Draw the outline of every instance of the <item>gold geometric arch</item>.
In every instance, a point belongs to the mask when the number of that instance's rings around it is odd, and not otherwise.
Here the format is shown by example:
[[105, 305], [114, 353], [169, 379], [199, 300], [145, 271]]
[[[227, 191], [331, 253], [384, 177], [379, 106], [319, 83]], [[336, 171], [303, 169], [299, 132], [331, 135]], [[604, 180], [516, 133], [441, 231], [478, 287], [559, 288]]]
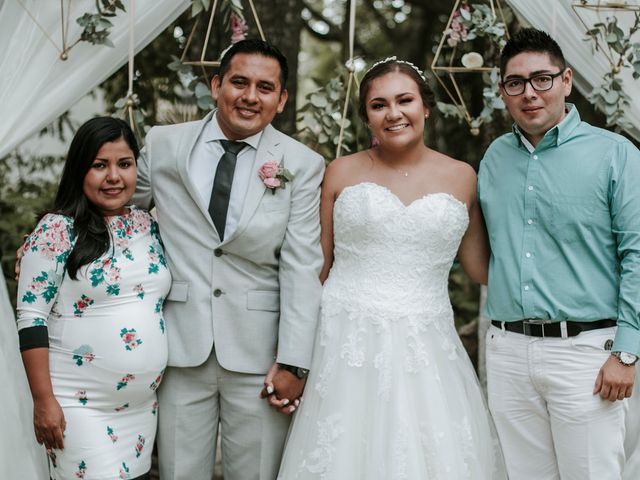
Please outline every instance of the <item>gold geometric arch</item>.
[[[204, 41], [201, 50], [201, 54], [198, 60], [186, 60], [185, 57], [193, 38], [195, 32], [199, 25], [201, 19], [205, 12], [203, 11], [199, 13], [185, 45], [180, 61], [185, 64], [202, 67], [204, 72], [205, 67], [217, 67], [221, 64], [219, 60], [207, 60], [207, 50], [215, 16], [216, 16], [218, 0], [214, 0], [211, 10]], [[254, 20], [260, 36], [262, 40], [266, 40], [261, 24], [254, 5], [253, 0], [248, 0]]]
[[[621, 13], [636, 13], [640, 12], [640, 5], [630, 5], [625, 2], [603, 1], [598, 0], [594, 2], [592, 1], [582, 0], [578, 3], [574, 3], [571, 5], [574, 12], [584, 27], [586, 31], [592, 31], [597, 23], [587, 24], [591, 21], [585, 18], [591, 12], [595, 13], [598, 24], [605, 24], [600, 15], [602, 13], [611, 13], [616, 16]], [[597, 48], [606, 58], [610, 65], [612, 73], [618, 74], [625, 61], [625, 56], [616, 53], [607, 43], [604, 47], [595, 35], [591, 37], [595, 43]]]
[[[484, 65], [486, 60], [476, 52], [470, 52], [476, 54], [475, 64], [463, 65], [464, 59], [462, 49], [458, 47], [468, 42], [463, 39], [452, 46], [444, 44], [452, 35], [454, 18], [459, 15], [462, 8], [471, 8], [470, 2], [466, 0], [456, 0], [439, 43], [431, 65], [431, 69], [435, 77], [469, 126], [472, 134], [477, 136], [482, 120], [477, 116], [473, 116], [465, 100], [458, 80], [457, 75], [470, 73], [483, 74], [493, 71], [496, 65]], [[499, 18], [504, 26], [505, 36], [509, 39], [507, 25], [500, 0], [485, 0], [484, 4], [487, 3], [495, 20]], [[494, 39], [488, 38], [490, 42], [495, 43]], [[449, 60], [444, 58], [449, 52]]]

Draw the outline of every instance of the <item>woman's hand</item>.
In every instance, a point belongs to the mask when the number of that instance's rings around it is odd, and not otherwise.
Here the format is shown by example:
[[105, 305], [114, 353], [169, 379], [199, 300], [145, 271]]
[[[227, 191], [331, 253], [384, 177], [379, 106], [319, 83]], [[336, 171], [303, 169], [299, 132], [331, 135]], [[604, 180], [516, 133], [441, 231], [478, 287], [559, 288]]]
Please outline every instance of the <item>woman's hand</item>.
[[34, 426], [37, 443], [43, 444], [48, 450], [53, 448], [60, 449], [64, 448], [63, 440], [66, 427], [66, 423], [62, 409], [55, 397], [51, 395], [41, 399], [34, 399]]

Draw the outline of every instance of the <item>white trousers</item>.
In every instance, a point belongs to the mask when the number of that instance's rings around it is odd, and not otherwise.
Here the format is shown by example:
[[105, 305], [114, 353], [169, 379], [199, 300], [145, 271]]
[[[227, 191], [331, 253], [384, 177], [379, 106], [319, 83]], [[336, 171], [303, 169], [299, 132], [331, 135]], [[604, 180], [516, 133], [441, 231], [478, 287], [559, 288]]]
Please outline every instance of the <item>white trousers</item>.
[[636, 377], [632, 397], [628, 399], [628, 409], [626, 421], [626, 431], [625, 442], [626, 462], [624, 472], [624, 480], [636, 480], [640, 479], [640, 364], [636, 369]]
[[168, 367], [158, 393], [159, 410], [158, 453], [160, 480], [211, 480], [214, 469], [218, 424], [221, 429], [222, 467], [224, 480], [272, 480], [276, 478], [281, 458], [290, 418], [269, 406], [267, 401], [259, 398], [265, 375], [237, 373], [221, 368], [213, 352], [203, 365], [195, 367]]
[[598, 372], [611, 353], [603, 348], [606, 341], [614, 337], [615, 327], [589, 331], [567, 339], [530, 337], [491, 326], [487, 332], [486, 343], [487, 374], [489, 406], [494, 418], [510, 478], [516, 480], [621, 480], [625, 461], [624, 444], [627, 401], [609, 402], [592, 393]]

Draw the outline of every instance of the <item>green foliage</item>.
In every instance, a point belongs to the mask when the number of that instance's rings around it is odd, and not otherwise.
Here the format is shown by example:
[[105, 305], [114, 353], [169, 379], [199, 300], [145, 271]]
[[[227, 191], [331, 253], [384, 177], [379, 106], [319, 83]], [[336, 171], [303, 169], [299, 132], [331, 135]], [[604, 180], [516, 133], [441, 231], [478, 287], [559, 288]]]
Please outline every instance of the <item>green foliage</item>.
[[183, 89], [175, 91], [184, 103], [194, 103], [201, 111], [209, 111], [214, 107], [210, 86], [194, 73], [193, 66], [184, 63], [176, 56], [172, 56], [172, 62], [167, 65], [168, 69], [175, 72], [179, 75]]
[[[488, 4], [463, 4], [453, 15], [451, 22], [444, 31], [447, 47], [443, 47], [443, 58], [438, 60], [438, 65], [458, 66], [459, 61], [467, 68], [478, 68], [483, 65], [494, 65], [492, 71], [483, 73], [482, 78], [484, 85], [482, 92], [482, 109], [479, 115], [472, 117], [469, 121], [471, 130], [476, 136], [481, 125], [492, 122], [496, 111], [505, 111], [505, 105], [501, 98], [498, 86], [499, 82], [499, 72], [497, 67], [499, 54], [506, 43], [507, 28], [504, 22], [495, 15]], [[462, 122], [465, 118], [464, 109], [453, 104], [442, 102], [437, 102], [437, 107], [446, 118], [455, 118]], [[462, 52], [466, 52], [482, 60], [473, 66], [466, 64]], [[482, 37], [487, 40], [484, 45], [475, 40]], [[510, 17], [510, 12], [506, 11], [506, 18]], [[467, 95], [472, 89], [466, 88]], [[471, 109], [467, 108], [469, 115], [471, 115]]]
[[[338, 144], [344, 106], [346, 91], [342, 78], [338, 76], [331, 79], [322, 86], [306, 95], [304, 105], [298, 109], [298, 139], [328, 159], [335, 158], [336, 150]], [[353, 151], [356, 136], [353, 123], [347, 117], [344, 121], [344, 127], [342, 145], [342, 150], [347, 153]], [[354, 112], [355, 106], [351, 105], [350, 112]], [[315, 82], [321, 84], [319, 80]]]
[[606, 49], [603, 53], [608, 57], [612, 65], [612, 69], [603, 77], [603, 82], [586, 97], [595, 107], [606, 115], [607, 126], [614, 126], [618, 130], [622, 128], [633, 128], [632, 124], [624, 118], [625, 109], [630, 105], [630, 98], [624, 90], [624, 86], [619, 74], [622, 68], [633, 68], [632, 75], [634, 79], [640, 78], [640, 43], [633, 42], [632, 38], [640, 27], [640, 12], [634, 12], [634, 22], [626, 32], [619, 27], [617, 17], [607, 17], [605, 22], [594, 23], [592, 27], [586, 31], [585, 41], [591, 42], [594, 52]]
[[110, 30], [113, 25], [109, 18], [116, 16], [117, 10], [126, 11], [122, 1], [118, 0], [102, 0], [96, 1], [97, 13], [86, 13], [75, 20], [83, 29], [80, 37], [80, 41], [85, 41], [95, 45], [105, 45], [110, 47], [114, 46], [109, 38]]
[[608, 72], [604, 77], [603, 82], [600, 86], [594, 88], [587, 98], [597, 109], [606, 115], [606, 126], [610, 127], [613, 126], [617, 129], [622, 128], [633, 128], [633, 124], [624, 118], [625, 109], [630, 106], [631, 97], [624, 91], [622, 81], [617, 75], [612, 72]]
[[467, 30], [466, 41], [470, 41], [480, 37], [488, 37], [498, 44], [501, 50], [506, 43], [505, 32], [506, 34], [506, 27], [493, 13], [489, 5], [483, 4], [471, 4], [471, 10], [464, 8], [459, 9], [461, 19], [460, 22]]
[[36, 222], [36, 215], [52, 206], [58, 183], [58, 175], [64, 159], [53, 157], [28, 157], [15, 153], [0, 159], [0, 260], [11, 300], [15, 307], [16, 293], [16, 283], [14, 277], [15, 252], [22, 243], [24, 236], [32, 231]]

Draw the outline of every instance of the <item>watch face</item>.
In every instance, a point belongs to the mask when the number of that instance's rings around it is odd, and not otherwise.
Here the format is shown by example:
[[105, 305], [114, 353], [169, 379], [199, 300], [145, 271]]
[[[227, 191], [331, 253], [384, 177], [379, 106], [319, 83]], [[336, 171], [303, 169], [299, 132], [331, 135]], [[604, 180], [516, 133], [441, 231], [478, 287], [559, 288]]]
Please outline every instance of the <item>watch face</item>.
[[619, 357], [622, 363], [629, 365], [634, 364], [637, 360], [638, 357], [632, 354], [625, 352], [620, 352], [620, 353]]

